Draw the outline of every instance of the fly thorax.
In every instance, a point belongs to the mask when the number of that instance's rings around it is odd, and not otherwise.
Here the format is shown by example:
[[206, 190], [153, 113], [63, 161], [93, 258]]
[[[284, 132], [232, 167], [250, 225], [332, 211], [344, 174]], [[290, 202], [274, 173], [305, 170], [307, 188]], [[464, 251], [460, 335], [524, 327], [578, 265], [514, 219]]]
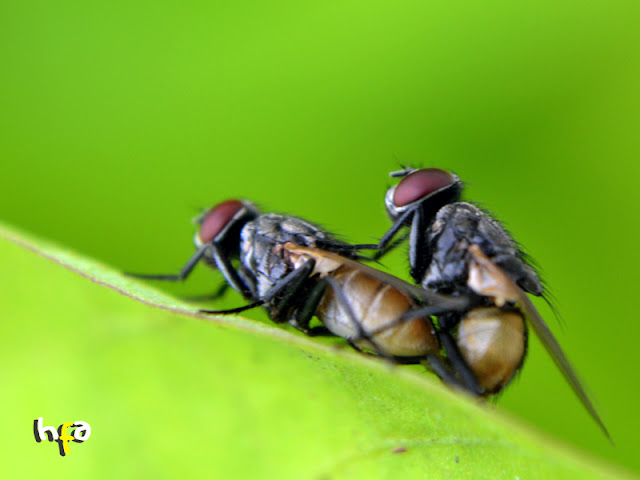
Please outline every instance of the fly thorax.
[[285, 262], [282, 245], [269, 236], [259, 234], [260, 221], [254, 221], [248, 223], [243, 230], [241, 236], [241, 254], [240, 259], [243, 266], [255, 279], [259, 297], [263, 298], [268, 291], [272, 289], [276, 282], [288, 274], [292, 269], [291, 265]]

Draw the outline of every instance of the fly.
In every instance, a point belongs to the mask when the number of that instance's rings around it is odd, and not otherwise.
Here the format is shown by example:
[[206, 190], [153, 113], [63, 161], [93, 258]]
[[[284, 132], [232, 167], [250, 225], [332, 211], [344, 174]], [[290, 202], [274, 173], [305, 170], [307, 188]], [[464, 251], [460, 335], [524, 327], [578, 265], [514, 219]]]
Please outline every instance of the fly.
[[610, 440], [610, 435], [583, 387], [576, 372], [526, 293], [544, 297], [544, 289], [537, 273], [505, 228], [487, 212], [470, 203], [459, 201], [462, 191], [462, 182], [455, 174], [437, 168], [415, 169], [410, 168], [390, 174], [403, 179], [387, 191], [385, 205], [393, 224], [377, 245], [361, 245], [357, 248], [379, 249], [378, 257], [397, 244], [392, 240], [404, 228], [408, 226], [410, 275], [427, 292], [467, 300], [467, 308], [437, 314], [437, 328], [448, 360], [458, 382], [471, 393], [482, 396], [499, 393], [522, 367], [527, 347], [527, 325], [532, 328], [583, 405]]
[[[221, 271], [228, 285], [248, 299], [249, 304], [238, 308], [225, 310], [201, 310], [210, 314], [232, 314], [260, 306], [265, 308], [270, 318], [277, 323], [288, 323], [306, 334], [328, 333], [344, 338], [356, 349], [368, 351], [401, 363], [422, 363], [434, 370], [446, 381], [454, 379], [441, 355], [439, 336], [431, 320], [430, 315], [462, 309], [468, 301], [429, 292], [359, 262], [358, 247], [340, 241], [319, 227], [299, 218], [272, 213], [260, 213], [252, 203], [242, 200], [228, 200], [207, 211], [198, 219], [199, 229], [195, 237], [196, 251], [177, 275], [135, 275], [146, 279], [177, 281], [187, 278], [197, 263], [203, 261]], [[310, 322], [315, 315], [324, 327], [310, 328]]]

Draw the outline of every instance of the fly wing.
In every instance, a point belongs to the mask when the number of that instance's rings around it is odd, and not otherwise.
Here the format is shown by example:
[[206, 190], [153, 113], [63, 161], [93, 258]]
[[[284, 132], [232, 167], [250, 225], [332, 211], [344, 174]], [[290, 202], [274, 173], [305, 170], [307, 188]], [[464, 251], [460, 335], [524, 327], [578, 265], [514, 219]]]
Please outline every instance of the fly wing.
[[361, 263], [349, 259], [345, 259], [346, 263], [377, 279], [383, 283], [385, 283], [423, 302], [427, 305], [455, 311], [463, 311], [468, 307], [470, 303], [468, 299], [463, 297], [455, 297], [436, 293], [411, 284], [401, 279], [390, 274]]
[[481, 295], [493, 297], [497, 306], [502, 306], [507, 302], [512, 303], [522, 312], [528, 322], [583, 405], [610, 441], [612, 441], [609, 433], [584, 388], [578, 375], [550, 330], [527, 295], [497, 266], [485, 255], [477, 244], [473, 244], [469, 248], [472, 258], [469, 269], [469, 287]]
[[[409, 283], [399, 278], [387, 273], [342, 256], [335, 253], [299, 245], [287, 241], [283, 247], [289, 252], [298, 255], [306, 256], [313, 259], [318, 263], [323, 263], [328, 265], [332, 265], [335, 270], [341, 265], [345, 265], [358, 270], [381, 282], [389, 285], [412, 297], [421, 301], [430, 306], [435, 306], [454, 311], [462, 311], [469, 305], [469, 301], [465, 298], [448, 296], [435, 293]], [[324, 273], [331, 271], [328, 267]]]

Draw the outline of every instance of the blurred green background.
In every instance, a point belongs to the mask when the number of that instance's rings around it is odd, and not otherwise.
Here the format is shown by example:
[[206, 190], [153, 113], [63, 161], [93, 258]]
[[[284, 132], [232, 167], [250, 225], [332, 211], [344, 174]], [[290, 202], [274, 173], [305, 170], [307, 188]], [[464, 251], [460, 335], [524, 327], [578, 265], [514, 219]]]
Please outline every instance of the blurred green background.
[[[540, 265], [564, 318], [564, 329], [542, 303], [538, 306], [593, 393], [617, 446], [610, 446], [576, 400], [535, 339], [522, 375], [498, 401], [498, 407], [598, 456], [638, 471], [639, 387], [635, 349], [640, 330], [636, 317], [639, 222], [640, 135], [640, 6], [634, 1], [476, 2], [295, 2], [59, 2], [5, 3], [0, 10], [0, 162], [0, 219], [124, 270], [162, 273], [176, 271], [192, 253], [192, 217], [203, 207], [231, 197], [250, 198], [267, 210], [296, 214], [322, 224], [358, 243], [380, 236], [388, 226], [383, 207], [388, 172], [405, 163], [453, 169], [467, 183], [466, 195], [496, 212]], [[200, 267], [186, 285], [161, 287], [179, 295], [202, 295], [221, 282], [216, 274]], [[406, 261], [401, 251], [386, 262], [393, 273], [406, 276]], [[232, 292], [219, 306], [236, 306], [242, 300]], [[248, 315], [264, 321], [261, 311]]]

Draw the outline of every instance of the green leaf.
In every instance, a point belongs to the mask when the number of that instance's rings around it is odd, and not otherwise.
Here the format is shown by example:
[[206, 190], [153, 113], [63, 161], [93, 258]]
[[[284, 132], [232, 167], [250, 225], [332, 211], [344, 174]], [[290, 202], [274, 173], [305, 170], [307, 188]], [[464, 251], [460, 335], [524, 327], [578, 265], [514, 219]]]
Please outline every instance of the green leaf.
[[[560, 479], [623, 478], [626, 474], [597, 463], [551, 438], [545, 437], [493, 408], [447, 390], [434, 376], [414, 367], [392, 367], [380, 360], [361, 355], [332, 340], [311, 339], [294, 332], [239, 317], [206, 317], [198, 314], [196, 307], [167, 296], [102, 264], [0, 225], [1, 294], [4, 316], [2, 394], [5, 433], [0, 441], [7, 477], [118, 477], [187, 478], [203, 475], [219, 478], [423, 478]], [[91, 436], [85, 443], [69, 443], [70, 454], [61, 458], [56, 443], [35, 443], [32, 422], [40, 416], [46, 426], [81, 420], [91, 424]]]

